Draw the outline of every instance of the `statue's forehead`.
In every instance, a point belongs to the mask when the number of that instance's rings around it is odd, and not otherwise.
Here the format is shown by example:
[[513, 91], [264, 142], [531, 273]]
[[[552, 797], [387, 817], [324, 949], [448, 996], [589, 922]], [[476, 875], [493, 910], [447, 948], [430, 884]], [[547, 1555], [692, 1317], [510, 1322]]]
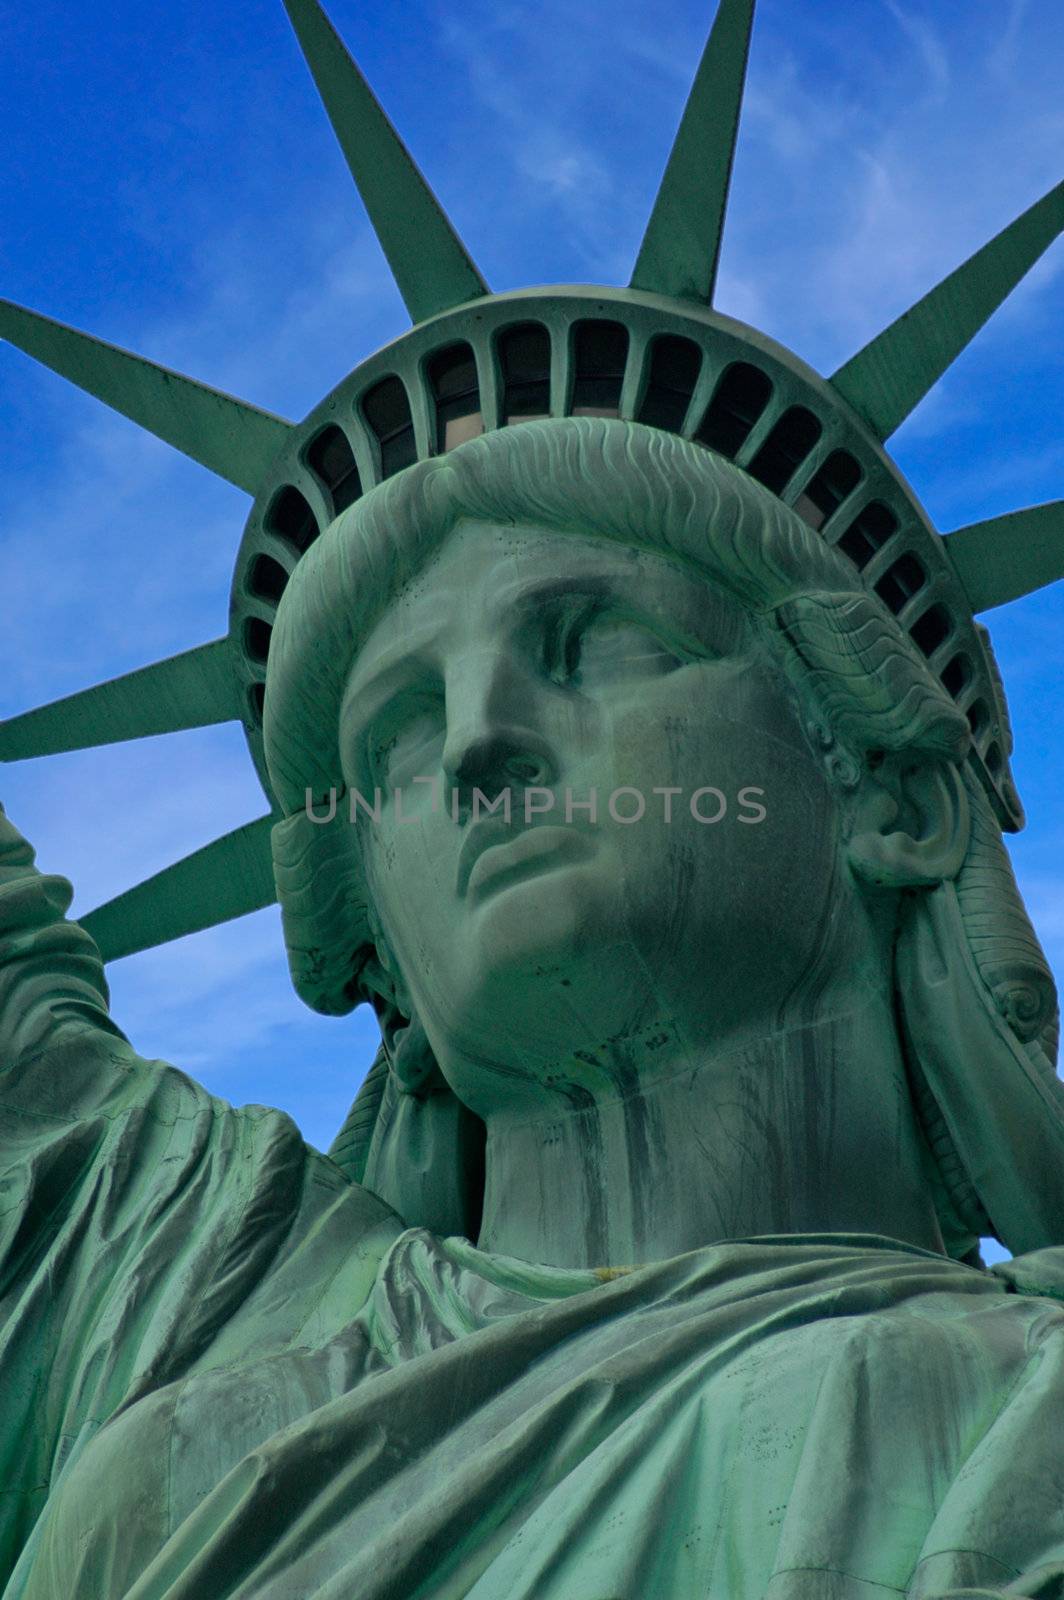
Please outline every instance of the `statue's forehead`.
[[518, 524], [459, 519], [433, 554], [392, 596], [361, 643], [356, 660], [361, 668], [382, 655], [414, 649], [450, 621], [505, 626], [515, 609], [547, 605], [570, 589], [582, 593], [599, 588], [605, 598], [615, 594], [656, 608], [682, 625], [711, 614], [730, 635], [737, 636], [742, 624], [739, 603], [690, 560], [584, 529], [560, 530], [529, 521]]
[[511, 591], [539, 571], [549, 571], [561, 579], [567, 574], [582, 576], [595, 571], [623, 576], [640, 570], [652, 579], [658, 567], [671, 565], [658, 552], [617, 540], [591, 529], [577, 528], [561, 530], [529, 520], [518, 523], [490, 521], [465, 517], [459, 519], [427, 560], [396, 595], [394, 604], [406, 604], [451, 588], [455, 583], [474, 584], [477, 589], [504, 603]]

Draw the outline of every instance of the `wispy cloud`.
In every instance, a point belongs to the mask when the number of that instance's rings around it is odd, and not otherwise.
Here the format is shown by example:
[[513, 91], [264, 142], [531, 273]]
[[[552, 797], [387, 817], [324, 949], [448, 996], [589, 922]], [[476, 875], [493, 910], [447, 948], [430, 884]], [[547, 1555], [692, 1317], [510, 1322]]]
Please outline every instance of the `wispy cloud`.
[[950, 59], [938, 30], [928, 18], [900, 4], [898, 0], [885, 0], [886, 9], [915, 47], [923, 63], [928, 81], [928, 98], [931, 105], [941, 105], [946, 98], [951, 84]]

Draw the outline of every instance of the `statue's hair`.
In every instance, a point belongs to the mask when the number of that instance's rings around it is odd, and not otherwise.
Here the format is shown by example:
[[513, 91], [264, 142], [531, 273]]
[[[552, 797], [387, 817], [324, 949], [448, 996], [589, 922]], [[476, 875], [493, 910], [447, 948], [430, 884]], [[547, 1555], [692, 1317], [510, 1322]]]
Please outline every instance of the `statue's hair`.
[[[1058, 1012], [1052, 978], [1020, 898], [996, 821], [965, 757], [971, 745], [968, 724], [893, 617], [864, 588], [850, 563], [762, 486], [720, 456], [663, 431], [610, 419], [575, 418], [527, 423], [486, 435], [389, 479], [336, 520], [302, 560], [282, 601], [270, 656], [264, 725], [270, 778], [287, 817], [274, 828], [275, 868], [293, 979], [299, 993], [316, 1009], [337, 1014], [365, 998], [359, 974], [374, 946], [373, 919], [342, 801], [331, 825], [309, 822], [306, 799], [345, 794], [338, 745], [340, 707], [359, 646], [391, 600], [419, 573], [459, 521], [468, 519], [602, 537], [681, 561], [736, 598], [773, 646], [801, 698], [811, 738], [826, 750], [843, 785], [856, 783], [861, 761], [874, 751], [905, 751], [954, 763], [962, 769], [972, 817], [970, 847], [955, 885], [971, 957], [997, 1009], [1041, 1073], [1053, 1073]], [[921, 1109], [956, 1211], [969, 1234], [987, 1223], [926, 1095]], [[382, 1085], [379, 1067], [370, 1086], [378, 1104]]]

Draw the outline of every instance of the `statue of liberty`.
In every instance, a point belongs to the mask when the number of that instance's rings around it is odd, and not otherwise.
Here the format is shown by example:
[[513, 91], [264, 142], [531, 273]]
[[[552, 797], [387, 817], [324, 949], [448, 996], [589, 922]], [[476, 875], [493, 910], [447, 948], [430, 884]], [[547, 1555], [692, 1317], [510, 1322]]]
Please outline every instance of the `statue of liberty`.
[[[15, 825], [0, 818], [0, 1127], [4, 1150], [2, 1590], [5, 1600], [646, 1600], [935, 1600], [1064, 1594], [1064, 1126], [1054, 986], [1013, 879], [1001, 833], [1021, 827], [1003, 690], [980, 612], [1063, 575], [1059, 504], [939, 535], [885, 451], [885, 442], [1064, 226], [1064, 186], [1056, 188], [829, 378], [711, 306], [754, 4], [722, 0], [627, 289], [566, 287], [493, 296], [315, 1], [285, 3], [415, 325], [356, 369], [297, 426], [5, 302], [0, 334], [252, 494], [226, 637], [3, 724], [0, 755], [8, 760], [240, 717], [269, 812], [75, 924], [65, 880], [41, 874]], [[141, 1058], [109, 1013], [104, 961], [254, 909], [277, 897], [297, 992], [327, 1015], [373, 1005], [382, 1048], [328, 1154], [309, 1147], [283, 1113], [217, 1101], [173, 1066]], [[1015, 1259], [988, 1272], [978, 1244], [991, 1234]]]

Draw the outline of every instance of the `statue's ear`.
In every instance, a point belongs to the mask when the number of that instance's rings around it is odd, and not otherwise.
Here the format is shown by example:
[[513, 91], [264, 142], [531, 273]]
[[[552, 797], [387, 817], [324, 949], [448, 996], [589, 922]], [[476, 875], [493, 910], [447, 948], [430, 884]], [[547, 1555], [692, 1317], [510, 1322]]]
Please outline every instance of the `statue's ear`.
[[848, 849], [851, 869], [866, 884], [893, 889], [925, 887], [957, 877], [967, 853], [970, 828], [969, 806], [960, 770], [952, 761], [911, 751], [870, 751], [856, 792]]

